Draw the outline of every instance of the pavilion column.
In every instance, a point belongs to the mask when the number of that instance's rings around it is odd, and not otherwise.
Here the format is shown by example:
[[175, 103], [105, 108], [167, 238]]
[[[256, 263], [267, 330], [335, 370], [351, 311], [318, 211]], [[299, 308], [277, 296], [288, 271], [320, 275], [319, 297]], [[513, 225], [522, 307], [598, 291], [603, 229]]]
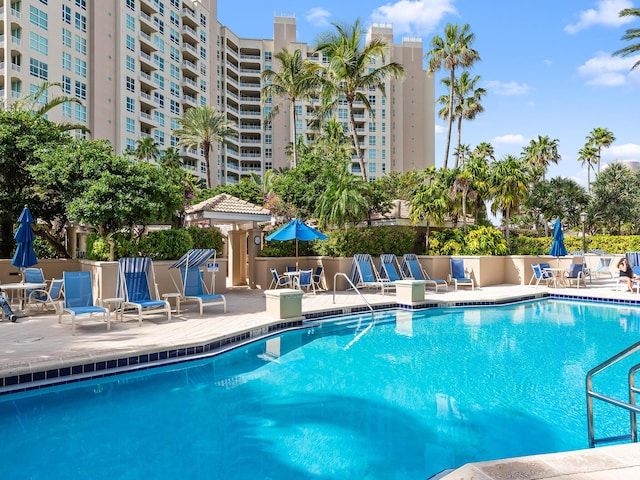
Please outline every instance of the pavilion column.
[[232, 287], [233, 286], [247, 285], [247, 231], [241, 230], [232, 230], [228, 232], [228, 251], [229, 275]]

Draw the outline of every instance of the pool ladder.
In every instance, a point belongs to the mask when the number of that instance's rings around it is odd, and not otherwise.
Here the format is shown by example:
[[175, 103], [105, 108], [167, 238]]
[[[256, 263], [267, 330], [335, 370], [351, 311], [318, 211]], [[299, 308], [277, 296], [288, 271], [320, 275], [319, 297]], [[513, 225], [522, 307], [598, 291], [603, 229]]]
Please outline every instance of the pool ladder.
[[[627, 441], [638, 442], [636, 415], [640, 412], [640, 408], [636, 403], [636, 395], [640, 393], [640, 388], [635, 386], [635, 376], [640, 368], [640, 363], [631, 367], [628, 372], [628, 383], [629, 401], [625, 402], [615, 398], [598, 393], [593, 390], [593, 377], [604, 370], [635, 353], [640, 351], [640, 341], [608, 359], [592, 369], [587, 373], [586, 380], [587, 413], [588, 427], [589, 447], [592, 448], [600, 444]], [[630, 434], [596, 439], [594, 432], [593, 403], [594, 399], [613, 405], [628, 411], [630, 415]]]
[[374, 310], [370, 303], [366, 299], [362, 294], [356, 287], [351, 280], [345, 273], [341, 272], [334, 273], [334, 275], [333, 301], [334, 305], [336, 303], [335, 299], [336, 291], [336, 279], [340, 276], [344, 277], [353, 290], [357, 293], [367, 306], [373, 315]]

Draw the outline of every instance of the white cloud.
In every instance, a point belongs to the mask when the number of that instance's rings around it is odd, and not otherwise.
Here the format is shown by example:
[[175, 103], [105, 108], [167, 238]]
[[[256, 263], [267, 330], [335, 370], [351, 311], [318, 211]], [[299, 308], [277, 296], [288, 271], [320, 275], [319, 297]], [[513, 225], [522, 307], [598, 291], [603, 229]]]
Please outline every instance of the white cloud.
[[581, 30], [588, 28], [594, 25], [600, 25], [610, 27], [617, 27], [633, 21], [633, 17], [620, 17], [619, 12], [624, 9], [629, 8], [633, 8], [633, 3], [629, 0], [599, 0], [595, 9], [590, 9], [580, 12], [578, 23], [567, 25], [564, 30], [570, 34], [574, 34]]
[[436, 135], [444, 133], [445, 131], [444, 127], [438, 124], [436, 124], [435, 127], [435, 133]]
[[426, 36], [434, 32], [443, 17], [448, 14], [457, 14], [457, 11], [453, 5], [454, 0], [400, 0], [394, 3], [389, 3], [374, 10], [371, 16], [372, 22], [393, 24], [394, 34], [418, 36]]
[[490, 143], [495, 146], [511, 146], [526, 145], [527, 141], [522, 134], [508, 134], [500, 136], [493, 138]]
[[587, 78], [586, 84], [594, 86], [614, 87], [627, 84], [638, 83], [640, 80], [640, 72], [632, 71], [631, 68], [636, 62], [640, 60], [640, 55], [633, 56], [624, 58], [611, 56], [610, 54], [603, 52], [597, 52], [594, 56], [578, 67], [578, 73], [582, 76]]
[[607, 148], [602, 148], [602, 159], [610, 161], [640, 161], [640, 145], [629, 143], [628, 144], [616, 145], [615, 144]]
[[486, 84], [487, 89], [494, 93], [498, 95], [509, 96], [513, 96], [524, 95], [530, 92], [532, 89], [529, 85], [513, 82], [487, 81]]
[[305, 18], [309, 23], [317, 27], [324, 27], [330, 24], [329, 20], [330, 12], [323, 8], [319, 7], [312, 8], [306, 13]]

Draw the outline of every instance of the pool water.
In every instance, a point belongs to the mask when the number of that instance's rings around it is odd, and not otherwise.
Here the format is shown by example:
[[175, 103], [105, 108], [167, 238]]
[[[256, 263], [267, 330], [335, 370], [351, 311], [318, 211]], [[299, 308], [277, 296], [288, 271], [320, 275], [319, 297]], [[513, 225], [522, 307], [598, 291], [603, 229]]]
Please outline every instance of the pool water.
[[[222, 479], [425, 479], [444, 469], [483, 460], [584, 448], [588, 447], [585, 408], [585, 373], [592, 367], [640, 339], [640, 312], [633, 308], [562, 301], [539, 301], [503, 307], [380, 312], [372, 315], [347, 317], [258, 341], [212, 358], [21, 394], [0, 396], [0, 478], [75, 479], [209, 478]], [[596, 403], [596, 435], [601, 436], [628, 433], [628, 415]], [[596, 378], [595, 389], [624, 399], [625, 363]]]

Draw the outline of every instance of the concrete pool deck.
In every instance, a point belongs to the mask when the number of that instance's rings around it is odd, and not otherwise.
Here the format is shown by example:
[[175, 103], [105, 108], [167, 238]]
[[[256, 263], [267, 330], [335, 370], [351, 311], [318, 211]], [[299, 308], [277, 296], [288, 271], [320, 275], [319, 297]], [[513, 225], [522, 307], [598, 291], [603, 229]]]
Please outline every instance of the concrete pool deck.
[[[164, 315], [145, 319], [141, 327], [133, 318], [112, 322], [111, 331], [107, 332], [106, 325], [98, 320], [78, 323], [76, 336], [72, 336], [69, 316], [64, 316], [62, 325], [57, 323], [57, 316], [50, 313], [37, 313], [18, 319], [17, 323], [0, 322], [0, 377], [4, 378], [95, 362], [128, 357], [166, 349], [179, 349], [220, 339], [232, 338], [247, 332], [268, 332], [270, 328], [282, 324], [283, 320], [267, 316], [264, 291], [232, 287], [226, 294], [229, 311], [224, 315], [220, 306], [206, 308], [204, 317], [200, 317], [195, 303], [182, 304], [182, 314], [174, 314], [170, 323]], [[640, 479], [640, 444], [630, 444], [523, 458], [493, 461], [466, 465], [442, 477], [451, 480], [545, 479], [575, 480], [628, 479]], [[429, 289], [425, 301], [449, 305], [459, 302], [492, 302], [505, 299], [551, 294], [636, 302], [640, 302], [639, 294], [616, 291], [616, 280], [600, 279], [588, 284], [588, 288], [558, 288], [506, 285], [482, 287], [473, 291], [467, 288], [436, 293]], [[337, 292], [334, 304], [332, 291], [316, 294], [305, 294], [302, 301], [303, 314], [365, 305], [355, 292]], [[384, 295], [368, 291], [364, 296], [371, 305], [392, 304], [396, 302], [394, 293]], [[0, 386], [0, 393], [8, 388]]]

